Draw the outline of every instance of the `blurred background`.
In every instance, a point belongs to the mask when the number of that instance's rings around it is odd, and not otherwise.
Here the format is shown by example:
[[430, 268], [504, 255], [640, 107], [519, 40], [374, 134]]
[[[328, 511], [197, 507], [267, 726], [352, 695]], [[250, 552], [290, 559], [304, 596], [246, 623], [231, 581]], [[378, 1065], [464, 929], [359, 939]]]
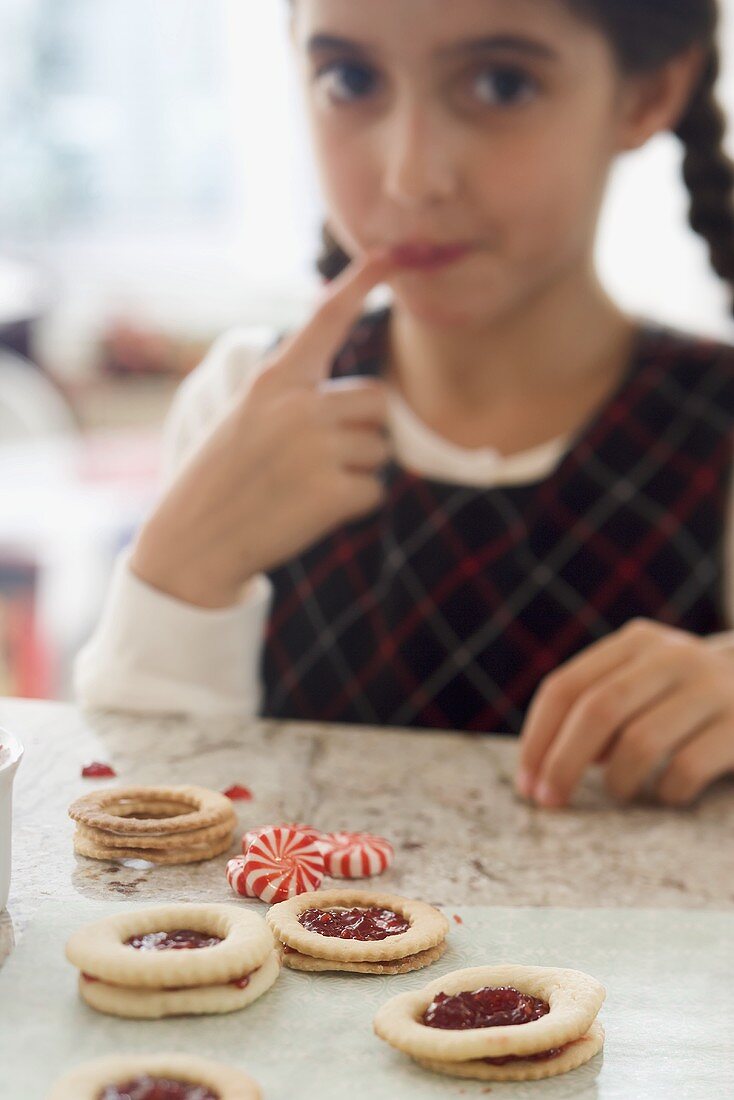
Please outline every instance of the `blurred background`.
[[[286, 33], [285, 4], [269, 0], [0, 0], [0, 665], [0, 694], [68, 699], [71, 659], [98, 619], [113, 560], [155, 498], [159, 463], [159, 430], [174, 390], [220, 332], [233, 325], [282, 329], [301, 323], [320, 283], [313, 270], [322, 215]], [[680, 148], [667, 135], [618, 163], [598, 238], [600, 271], [611, 293], [631, 311], [734, 342], [726, 292], [708, 267], [705, 247], [686, 225], [686, 194], [680, 179]], [[734, 115], [734, 0], [724, 0], [722, 103]]]

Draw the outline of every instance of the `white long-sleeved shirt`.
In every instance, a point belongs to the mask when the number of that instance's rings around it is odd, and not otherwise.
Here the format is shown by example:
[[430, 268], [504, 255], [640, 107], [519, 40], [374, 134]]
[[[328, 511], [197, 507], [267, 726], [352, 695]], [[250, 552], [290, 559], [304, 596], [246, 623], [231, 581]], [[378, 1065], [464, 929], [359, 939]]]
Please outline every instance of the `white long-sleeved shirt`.
[[[184, 603], [142, 582], [130, 569], [128, 552], [123, 552], [116, 562], [112, 582], [98, 627], [75, 661], [75, 689], [81, 705], [139, 712], [257, 715], [261, 700], [260, 666], [264, 635], [271, 599], [271, 584], [263, 575], [250, 582], [240, 602], [230, 608], [210, 610]], [[217, 341], [203, 362], [178, 388], [164, 431], [164, 481], [169, 482], [229, 408], [235, 394], [240, 394], [256, 376], [274, 334], [264, 330], [234, 330]], [[507, 458], [490, 448], [464, 449], [440, 437], [417, 418], [396, 391], [389, 394], [389, 421], [395, 455], [401, 464], [425, 476], [454, 483], [484, 487], [540, 481], [550, 475], [563, 456], [568, 442], [563, 437]], [[728, 625], [734, 627], [734, 491], [729, 509], [726, 567]], [[711, 639], [716, 644], [734, 645], [734, 632]]]

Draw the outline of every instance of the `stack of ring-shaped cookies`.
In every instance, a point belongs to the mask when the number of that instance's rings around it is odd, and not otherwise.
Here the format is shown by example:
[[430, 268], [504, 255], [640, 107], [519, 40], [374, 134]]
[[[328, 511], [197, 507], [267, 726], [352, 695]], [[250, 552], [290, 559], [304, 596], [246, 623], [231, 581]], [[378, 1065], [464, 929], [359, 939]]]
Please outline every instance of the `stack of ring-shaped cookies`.
[[95, 1010], [117, 1016], [139, 1018], [225, 1013], [242, 1009], [271, 988], [279, 973], [279, 959], [270, 930], [259, 915], [233, 906], [217, 904], [177, 904], [148, 908], [108, 917], [83, 927], [71, 936], [66, 947], [67, 958], [80, 970], [79, 989], [82, 999]]
[[74, 840], [75, 852], [88, 857], [107, 860], [137, 858], [160, 864], [182, 864], [207, 860], [223, 853], [230, 847], [237, 820], [230, 799], [205, 787], [189, 786], [113, 788], [95, 791], [76, 800], [69, 809], [69, 814], [77, 824]]
[[604, 1030], [596, 1018], [605, 996], [604, 987], [592, 977], [576, 970], [513, 965], [464, 969], [452, 972], [419, 990], [398, 995], [382, 1007], [374, 1018], [374, 1029], [379, 1037], [432, 1071], [459, 1077], [496, 1081], [525, 1081], [560, 1075], [586, 1063], [603, 1048]]
[[444, 954], [449, 925], [443, 914], [428, 904], [395, 895], [347, 888], [305, 893], [273, 906], [268, 912], [267, 919], [279, 943], [283, 965], [304, 971], [347, 971], [370, 974], [401, 974], [428, 966]]
[[239, 1070], [197, 1057], [179, 1054], [116, 1056], [101, 1058], [78, 1067], [56, 1082], [47, 1100], [126, 1100], [130, 1097], [150, 1097], [165, 1096], [167, 1100], [261, 1100], [261, 1091], [255, 1082]]

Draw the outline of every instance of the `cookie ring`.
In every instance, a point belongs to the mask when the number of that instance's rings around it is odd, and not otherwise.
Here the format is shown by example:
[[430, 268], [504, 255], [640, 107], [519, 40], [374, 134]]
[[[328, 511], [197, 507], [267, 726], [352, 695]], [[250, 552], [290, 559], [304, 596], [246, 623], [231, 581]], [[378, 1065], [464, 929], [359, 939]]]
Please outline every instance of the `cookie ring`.
[[231, 835], [229, 831], [226, 836], [218, 841], [200, 847], [188, 848], [188, 838], [181, 835], [178, 847], [172, 845], [167, 849], [150, 848], [116, 847], [100, 844], [76, 833], [74, 837], [74, 849], [77, 854], [90, 858], [101, 860], [137, 859], [161, 865], [174, 865], [200, 862], [211, 859], [227, 851], [231, 843]]
[[[335, 961], [385, 962], [419, 954], [444, 940], [449, 930], [449, 923], [443, 914], [426, 903], [390, 894], [346, 888], [336, 890], [305, 893], [275, 905], [268, 911], [266, 918], [278, 940], [304, 955]], [[388, 909], [409, 920], [411, 926], [407, 931], [379, 941], [342, 940], [323, 936], [305, 929], [298, 920], [300, 914], [310, 908], [324, 909], [335, 908], [368, 908], [373, 906]]]
[[188, 1084], [202, 1085], [217, 1093], [221, 1100], [262, 1100], [262, 1094], [257, 1084], [245, 1074], [231, 1067], [200, 1058], [181, 1054], [161, 1054], [157, 1055], [120, 1055], [102, 1058], [80, 1065], [60, 1079], [53, 1087], [47, 1100], [97, 1100], [102, 1090], [112, 1084], [122, 1084], [145, 1074], [181, 1080]]
[[449, 944], [444, 941], [436, 946], [401, 960], [386, 961], [369, 963], [356, 961], [342, 962], [314, 958], [294, 952], [282, 953], [281, 960], [284, 967], [303, 972], [319, 972], [336, 971], [379, 975], [402, 974], [411, 972], [431, 965], [443, 956]]
[[204, 846], [232, 835], [232, 824], [227, 822], [189, 831], [184, 834], [124, 834], [103, 830], [77, 822], [75, 835], [105, 847], [132, 847], [157, 849], [162, 851], [173, 850], [185, 841], [186, 847]]
[[[605, 997], [604, 987], [591, 976], [575, 970], [514, 965], [468, 968], [452, 972], [430, 983], [421, 990], [398, 995], [379, 1009], [373, 1021], [374, 1031], [390, 1045], [415, 1058], [443, 1062], [462, 1062], [489, 1057], [528, 1055], [563, 1046], [585, 1035], [596, 1018]], [[424, 1025], [420, 1019], [436, 995], [476, 990], [485, 986], [500, 987], [509, 986], [550, 1003], [550, 1012], [539, 1019], [523, 1024], [460, 1030], [445, 1030]]]
[[164, 801], [157, 801], [153, 799], [134, 799], [123, 798], [125, 813], [120, 815], [126, 821], [138, 818], [143, 818], [147, 820], [162, 820], [192, 812], [192, 806], [188, 802]]
[[[274, 949], [273, 935], [261, 916], [237, 906], [220, 904], [179, 904], [151, 907], [105, 918], [82, 927], [69, 938], [66, 947], [66, 958], [83, 972], [110, 983], [142, 989], [224, 984], [258, 968]], [[140, 951], [127, 945], [125, 941], [133, 936], [178, 929], [186, 929], [221, 936], [222, 942], [212, 946], [186, 951]]]
[[80, 975], [79, 980], [79, 992], [82, 1000], [97, 1011], [118, 1017], [136, 1019], [158, 1019], [175, 1016], [223, 1014], [243, 1009], [267, 992], [279, 977], [280, 967], [277, 952], [271, 951], [264, 963], [253, 972], [246, 987], [242, 989], [230, 984], [209, 985], [171, 990], [133, 988], [110, 984], [97, 980], [90, 982]]
[[571, 1042], [562, 1053], [546, 1061], [525, 1059], [504, 1065], [492, 1065], [480, 1060], [470, 1060], [466, 1062], [449, 1062], [420, 1058], [414, 1059], [416, 1063], [434, 1072], [460, 1078], [500, 1082], [540, 1080], [567, 1073], [587, 1063], [604, 1048], [604, 1028], [597, 1019], [585, 1035]]
[[[207, 827], [229, 821], [235, 826], [236, 816], [231, 803], [225, 796], [206, 788], [194, 786], [174, 786], [170, 787], [135, 787], [97, 790], [78, 799], [69, 807], [69, 816], [74, 820], [91, 827], [124, 835], [171, 835]], [[173, 816], [131, 817], [130, 814], [158, 814], [167, 807]], [[181, 807], [188, 811], [180, 814]]]

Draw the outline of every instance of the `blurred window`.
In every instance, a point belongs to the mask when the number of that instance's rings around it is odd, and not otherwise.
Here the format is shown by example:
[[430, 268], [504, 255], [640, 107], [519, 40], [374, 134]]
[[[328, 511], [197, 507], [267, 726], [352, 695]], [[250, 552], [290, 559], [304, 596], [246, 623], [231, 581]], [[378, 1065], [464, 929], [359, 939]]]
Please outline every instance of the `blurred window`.
[[0, 144], [4, 169], [0, 175], [0, 239], [6, 249], [99, 247], [100, 241], [119, 252], [123, 268], [135, 258], [144, 281], [143, 260], [157, 244], [169, 245], [177, 259], [196, 259], [213, 267], [213, 255], [237, 248], [249, 271], [286, 279], [306, 271], [313, 255], [318, 201], [309, 165], [286, 29], [287, 4], [274, 0], [2, 0], [0, 20], [3, 62], [0, 68]]

